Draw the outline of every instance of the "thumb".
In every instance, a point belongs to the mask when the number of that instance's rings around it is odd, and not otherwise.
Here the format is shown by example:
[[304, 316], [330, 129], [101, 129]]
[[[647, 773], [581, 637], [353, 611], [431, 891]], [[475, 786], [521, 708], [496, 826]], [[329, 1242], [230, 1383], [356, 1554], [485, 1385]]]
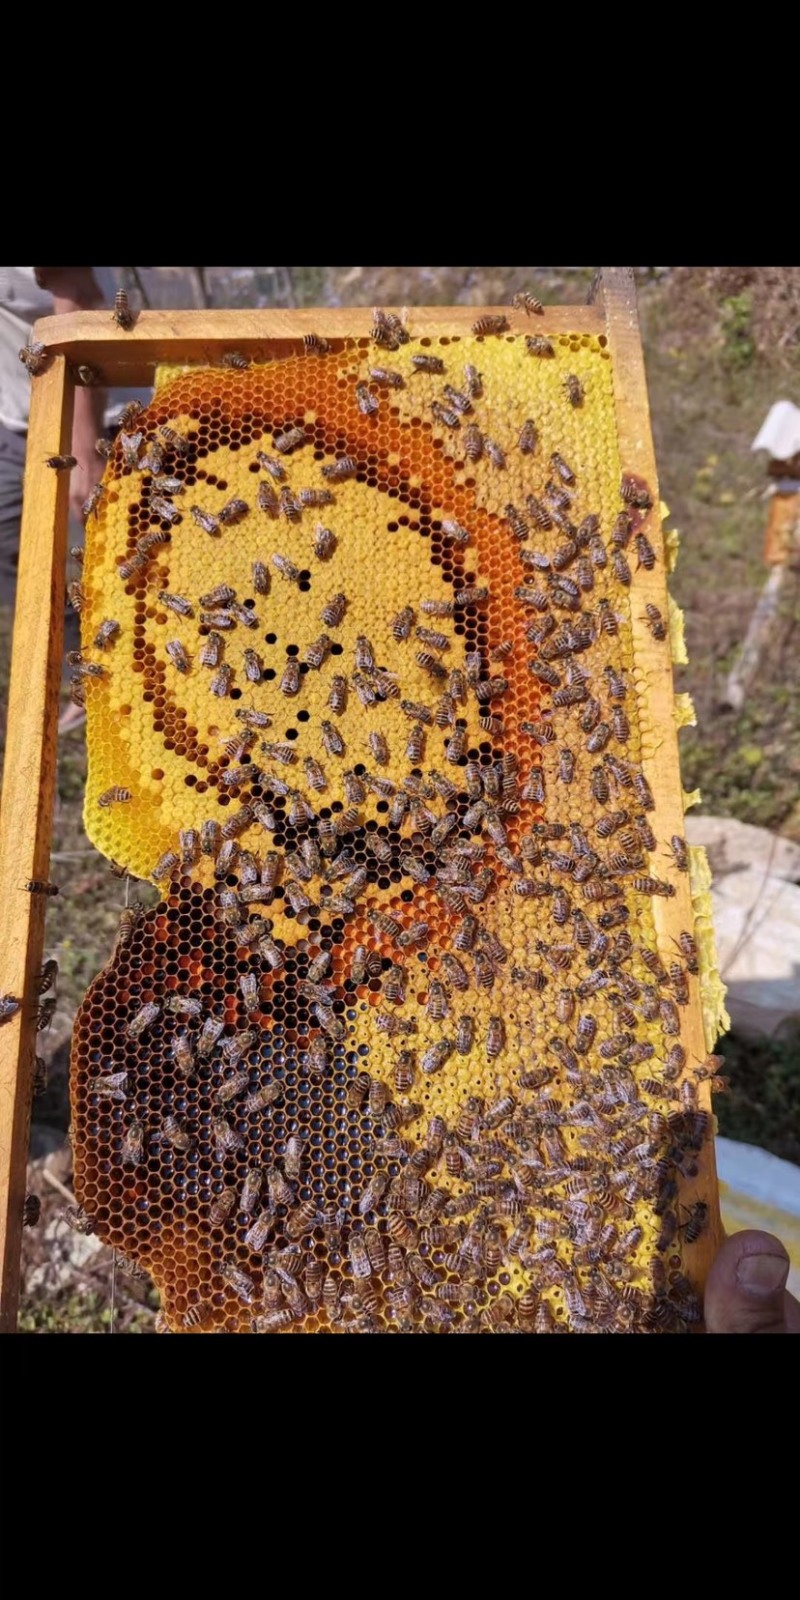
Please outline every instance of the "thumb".
[[708, 1333], [737, 1334], [767, 1334], [787, 1332], [785, 1289], [790, 1263], [786, 1250], [775, 1237], [761, 1231], [742, 1231], [727, 1239], [716, 1256], [708, 1278], [705, 1294], [705, 1320]]

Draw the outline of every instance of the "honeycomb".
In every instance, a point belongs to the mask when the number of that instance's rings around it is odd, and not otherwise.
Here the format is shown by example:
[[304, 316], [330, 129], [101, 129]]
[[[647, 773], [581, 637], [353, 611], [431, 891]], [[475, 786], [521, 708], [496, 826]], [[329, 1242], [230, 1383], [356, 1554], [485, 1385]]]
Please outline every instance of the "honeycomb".
[[[548, 355], [531, 354], [523, 334], [413, 339], [377, 329], [382, 344], [348, 338], [272, 361], [163, 372], [151, 404], [119, 435], [87, 527], [78, 683], [88, 714], [87, 833], [106, 857], [162, 888], [162, 904], [125, 912], [114, 956], [89, 989], [75, 1025], [71, 1079], [76, 1195], [98, 1235], [153, 1275], [169, 1331], [529, 1332], [686, 1331], [699, 1322], [698, 1242], [713, 1208], [702, 1159], [711, 1131], [705, 1067], [681, 1043], [701, 995], [692, 929], [659, 941], [653, 903], [673, 896], [687, 862], [669, 847], [641, 770], [643, 748], [654, 748], [645, 676], [634, 659], [631, 622], [664, 555], [659, 524], [640, 481], [622, 502], [610, 355], [603, 336], [554, 335]], [[660, 619], [663, 673], [670, 674], [669, 619]]]

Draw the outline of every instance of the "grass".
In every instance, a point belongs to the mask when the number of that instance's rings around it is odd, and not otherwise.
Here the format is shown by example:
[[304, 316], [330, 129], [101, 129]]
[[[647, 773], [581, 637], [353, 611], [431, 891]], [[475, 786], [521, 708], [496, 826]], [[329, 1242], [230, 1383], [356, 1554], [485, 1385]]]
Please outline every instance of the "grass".
[[[105, 1292], [93, 1292], [85, 1295], [73, 1294], [50, 1296], [46, 1299], [23, 1298], [20, 1305], [18, 1331], [24, 1334], [104, 1334], [110, 1331], [112, 1312]], [[153, 1311], [144, 1308], [126, 1317], [124, 1332], [129, 1333], [147, 1334], [153, 1332]]]
[[718, 1118], [720, 1134], [730, 1139], [760, 1146], [778, 1157], [800, 1165], [800, 1025], [773, 1040], [750, 1040], [731, 1034], [719, 1044], [726, 1063], [724, 1071], [730, 1082], [729, 1092], [715, 1099], [714, 1108]]

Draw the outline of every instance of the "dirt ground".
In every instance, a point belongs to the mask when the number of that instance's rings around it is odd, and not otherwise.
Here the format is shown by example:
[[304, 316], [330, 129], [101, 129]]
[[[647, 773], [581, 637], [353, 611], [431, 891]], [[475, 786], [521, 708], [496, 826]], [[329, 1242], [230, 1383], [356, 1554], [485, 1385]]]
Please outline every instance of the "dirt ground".
[[[699, 725], [681, 736], [685, 788], [702, 788], [705, 808], [800, 838], [800, 576], [790, 582], [756, 683], [741, 714], [721, 711], [721, 692], [766, 574], [763, 564], [765, 461], [749, 447], [771, 403], [782, 397], [800, 399], [800, 269], [639, 268], [640, 311], [662, 494], [683, 540], [672, 591], [685, 613], [690, 666], [677, 672], [676, 687], [692, 692]], [[84, 835], [81, 812], [87, 763], [81, 730], [61, 737], [51, 875], [72, 891], [49, 906], [46, 954], [59, 960], [59, 998], [52, 1026], [39, 1043], [50, 1073], [47, 1089], [34, 1103], [29, 1187], [43, 1202], [40, 1224], [24, 1233], [22, 1327], [27, 1332], [102, 1332], [111, 1329], [111, 1252], [71, 1232], [62, 1217], [70, 1189], [67, 1083], [71, 1025], [86, 988], [111, 952], [124, 891]], [[594, 269], [562, 268], [255, 268], [209, 269], [204, 294], [217, 304], [502, 304], [523, 287], [554, 303], [582, 301]], [[722, 1132], [759, 1143], [792, 1160], [800, 1160], [800, 1147], [786, 1137], [787, 1122], [800, 1111], [800, 1057], [796, 1040], [770, 1050], [756, 1071], [752, 1050], [733, 1040], [727, 1050], [733, 1093], [717, 1105]], [[152, 1332], [157, 1299], [148, 1285], [127, 1278], [117, 1262], [114, 1291], [114, 1328], [126, 1332]], [[149, 269], [144, 283], [153, 304], [196, 304], [195, 288], [165, 269]], [[11, 615], [0, 606], [0, 740], [4, 733]], [[139, 898], [155, 904], [157, 892], [140, 885]]]

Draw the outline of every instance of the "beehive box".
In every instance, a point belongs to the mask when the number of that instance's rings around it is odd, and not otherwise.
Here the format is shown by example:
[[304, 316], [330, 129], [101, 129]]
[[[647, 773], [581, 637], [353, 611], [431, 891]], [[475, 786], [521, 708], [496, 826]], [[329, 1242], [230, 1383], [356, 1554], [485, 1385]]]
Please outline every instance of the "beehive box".
[[605, 322], [579, 313], [559, 327], [516, 312], [506, 328], [415, 329], [415, 315], [338, 338], [320, 313], [310, 350], [288, 340], [269, 360], [162, 370], [152, 404], [118, 438], [86, 536], [80, 679], [88, 710], [87, 833], [108, 857], [162, 886], [156, 910], [125, 915], [116, 953], [90, 989], [75, 1026], [72, 1084], [76, 1195], [98, 1234], [154, 1276], [170, 1331], [681, 1331], [699, 1323], [698, 1291], [717, 1230], [708, 1076], [718, 1011], [702, 869], [684, 846], [672, 683], [665, 547], [652, 460], [628, 445], [631, 357], [614, 342], [610, 305]]

